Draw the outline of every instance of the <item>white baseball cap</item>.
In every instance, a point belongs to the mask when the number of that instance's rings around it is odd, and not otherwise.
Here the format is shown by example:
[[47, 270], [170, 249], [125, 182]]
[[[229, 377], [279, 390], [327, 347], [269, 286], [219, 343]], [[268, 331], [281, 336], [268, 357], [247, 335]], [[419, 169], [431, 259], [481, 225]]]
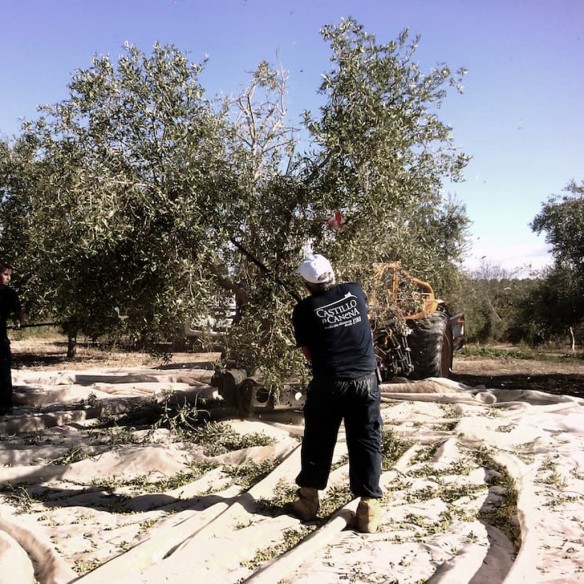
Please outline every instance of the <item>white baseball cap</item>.
[[325, 284], [334, 282], [335, 278], [334, 271], [328, 259], [319, 254], [309, 254], [305, 258], [299, 266], [297, 272], [302, 278], [308, 282], [318, 284], [322, 283]]

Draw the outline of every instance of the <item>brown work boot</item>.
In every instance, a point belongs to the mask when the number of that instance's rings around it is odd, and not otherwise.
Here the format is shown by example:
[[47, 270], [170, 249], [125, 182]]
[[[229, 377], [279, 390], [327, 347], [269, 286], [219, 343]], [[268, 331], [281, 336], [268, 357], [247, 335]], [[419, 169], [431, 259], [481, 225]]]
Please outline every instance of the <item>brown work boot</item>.
[[318, 491], [316, 488], [306, 487], [301, 487], [297, 493], [297, 499], [290, 504], [290, 508], [291, 512], [304, 522], [316, 519], [319, 509], [319, 504]]
[[357, 530], [362, 533], [374, 533], [378, 531], [381, 520], [381, 500], [376, 498], [362, 497], [358, 505], [356, 512], [356, 522]]

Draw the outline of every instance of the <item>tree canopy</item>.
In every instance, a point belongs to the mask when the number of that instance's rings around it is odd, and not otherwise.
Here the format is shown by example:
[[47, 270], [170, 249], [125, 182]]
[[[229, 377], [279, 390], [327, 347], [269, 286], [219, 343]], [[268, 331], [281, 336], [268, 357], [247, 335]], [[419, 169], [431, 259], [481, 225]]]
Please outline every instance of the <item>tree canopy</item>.
[[323, 29], [323, 37], [331, 44], [333, 68], [324, 75], [320, 90], [326, 99], [318, 118], [306, 113], [305, 120], [315, 143], [321, 204], [326, 204], [325, 212], [341, 209], [351, 229], [330, 244], [334, 258], [351, 257], [351, 266], [368, 266], [374, 249], [376, 261], [401, 260], [414, 272], [439, 284], [461, 255], [467, 221], [462, 207], [443, 197], [442, 188], [446, 180], [459, 180], [468, 158], [454, 149], [450, 128], [437, 116], [448, 86], [459, 87], [464, 69], [453, 75], [447, 65], [440, 65], [424, 75], [413, 58], [419, 39], [410, 40], [406, 30], [397, 40], [381, 45], [352, 20], [346, 20], [339, 27], [328, 26]]
[[534, 219], [531, 225], [533, 231], [539, 234], [546, 232], [546, 242], [551, 245], [551, 253], [558, 265], [583, 273], [584, 263], [584, 180], [579, 186], [575, 181], [571, 181], [565, 189], [565, 195], [553, 195], [543, 204], [540, 212]]
[[[95, 57], [90, 68], [74, 73], [67, 100], [40, 108], [37, 120], [26, 122], [14, 143], [0, 143], [0, 253], [15, 265], [29, 310], [38, 316], [51, 315], [76, 321], [80, 331], [92, 336], [120, 334], [146, 344], [167, 338], [188, 320], [226, 307], [235, 299], [239, 313], [228, 346], [246, 368], [284, 371], [298, 364], [288, 320], [293, 300], [279, 281], [300, 292], [300, 282], [292, 276], [307, 243], [331, 258], [341, 278], [359, 278], [366, 288], [372, 286], [372, 263], [400, 259], [410, 270], [445, 291], [452, 282], [463, 251], [468, 221], [463, 206], [442, 193], [445, 181], [459, 180], [468, 158], [455, 149], [450, 128], [439, 119], [439, 109], [449, 87], [458, 87], [464, 70], [454, 74], [443, 64], [424, 74], [414, 59], [418, 39], [410, 40], [407, 32], [387, 44], [381, 44], [351, 18], [321, 31], [331, 50], [331, 69], [322, 76], [323, 107], [317, 112], [305, 112], [300, 131], [289, 124], [285, 106], [287, 75], [262, 61], [251, 76], [248, 87], [236, 98], [209, 100], [198, 78], [207, 63], [193, 64], [177, 47], [155, 45], [150, 56], [130, 44], [116, 63], [108, 57]], [[344, 229], [330, 231], [324, 224], [337, 211], [346, 219]], [[274, 278], [267, 278], [234, 242], [265, 263]]]
[[565, 189], [563, 195], [552, 195], [542, 206], [540, 213], [534, 219], [530, 227], [538, 234], [545, 232], [547, 243], [551, 245], [551, 253], [554, 259], [554, 265], [549, 269], [539, 287], [537, 296], [532, 299], [530, 310], [532, 319], [540, 323], [540, 327], [547, 332], [547, 336], [554, 335], [567, 336], [570, 329], [580, 343], [584, 337], [584, 297], [582, 293], [584, 284], [584, 182], [579, 184], [572, 180]]

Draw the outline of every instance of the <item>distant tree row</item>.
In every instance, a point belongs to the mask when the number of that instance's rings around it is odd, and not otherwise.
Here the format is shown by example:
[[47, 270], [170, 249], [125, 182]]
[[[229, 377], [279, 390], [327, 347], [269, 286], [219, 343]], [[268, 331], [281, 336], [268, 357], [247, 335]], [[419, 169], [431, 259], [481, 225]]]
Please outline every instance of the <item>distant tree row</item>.
[[[225, 99], [208, 98], [199, 80], [206, 63], [194, 64], [174, 46], [155, 45], [150, 55], [129, 44], [117, 62], [97, 56], [88, 69], [76, 71], [69, 85], [69, 95], [63, 102], [39, 108], [39, 118], [25, 122], [18, 137], [0, 142], [0, 255], [15, 266], [15, 283], [22, 290], [31, 318], [56, 318], [69, 322], [70, 333], [124, 338], [142, 346], [152, 346], [181, 330], [184, 323], [210, 314], [221, 315], [235, 302], [238, 316], [230, 334], [228, 349], [244, 367], [285, 374], [300, 362], [293, 348], [289, 319], [293, 300], [285, 288], [303, 292], [294, 272], [306, 242], [331, 258], [342, 279], [356, 279], [373, 288], [372, 263], [400, 259], [410, 272], [429, 281], [446, 297], [458, 278], [468, 222], [463, 206], [442, 193], [444, 183], [459, 180], [469, 158], [455, 148], [450, 129], [438, 115], [450, 87], [458, 88], [464, 71], [453, 72], [444, 64], [423, 73], [414, 57], [418, 41], [406, 33], [383, 45], [350, 18], [321, 31], [331, 50], [331, 69], [322, 75], [320, 111], [306, 112], [300, 122], [288, 120], [285, 103], [287, 76], [262, 61], [239, 96]], [[324, 226], [336, 211], [342, 213], [344, 228], [331, 231]], [[265, 264], [273, 277], [268, 279], [249, 254]]]
[[584, 182], [578, 184], [572, 180], [561, 195], [552, 195], [530, 225], [537, 234], [545, 233], [554, 261], [553, 265], [530, 279], [517, 279], [510, 273], [496, 267], [487, 265], [470, 275], [460, 294], [464, 298], [470, 341], [489, 342], [495, 341], [517, 343], [523, 342], [532, 346], [548, 344], [575, 345], [581, 349], [584, 344]]

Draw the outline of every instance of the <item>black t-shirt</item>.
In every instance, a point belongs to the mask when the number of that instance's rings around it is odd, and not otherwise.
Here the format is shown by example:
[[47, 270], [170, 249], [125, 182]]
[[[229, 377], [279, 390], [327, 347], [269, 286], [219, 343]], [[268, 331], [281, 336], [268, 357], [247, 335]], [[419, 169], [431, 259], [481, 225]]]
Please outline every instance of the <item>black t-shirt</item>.
[[292, 317], [297, 347], [307, 346], [310, 351], [314, 378], [343, 379], [352, 379], [372, 373], [377, 365], [373, 346], [371, 328], [367, 315], [368, 310], [364, 293], [360, 285], [355, 283], [338, 284], [322, 294], [310, 296], [304, 299], [295, 306]]
[[7, 286], [0, 286], [0, 338], [6, 338], [7, 334], [7, 319], [13, 314], [18, 313], [21, 309], [21, 304], [18, 295], [14, 289]]

